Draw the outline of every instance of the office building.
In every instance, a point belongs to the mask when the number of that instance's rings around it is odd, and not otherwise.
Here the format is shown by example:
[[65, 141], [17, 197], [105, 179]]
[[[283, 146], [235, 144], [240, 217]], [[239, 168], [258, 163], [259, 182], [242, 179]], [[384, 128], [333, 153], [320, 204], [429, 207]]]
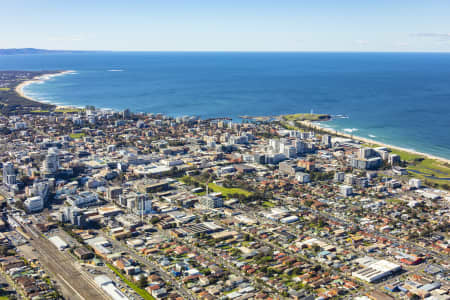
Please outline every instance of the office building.
[[122, 195], [123, 191], [124, 190], [120, 187], [110, 187], [107, 191], [107, 199], [111, 201], [113, 201], [118, 200], [120, 195]]
[[322, 145], [326, 146], [327, 147], [331, 147], [332, 143], [331, 142], [331, 136], [329, 135], [323, 135], [322, 138]]
[[301, 172], [297, 172], [295, 175], [296, 180], [300, 183], [306, 183], [310, 182], [310, 175], [307, 173]]
[[399, 155], [395, 154], [391, 154], [393, 153], [389, 154], [388, 159], [388, 163], [392, 165], [395, 165], [400, 163], [401, 159]]
[[6, 185], [12, 185], [16, 184], [16, 173], [14, 167], [14, 165], [10, 162], [8, 162], [3, 165], [3, 183]]
[[56, 173], [59, 169], [60, 168], [58, 156], [59, 152], [57, 148], [49, 148], [48, 152], [44, 161], [43, 160], [42, 170], [43, 174], [47, 175], [51, 175]]
[[24, 201], [24, 205], [27, 211], [27, 212], [32, 213], [42, 211], [44, 207], [44, 201], [41, 196], [36, 196], [34, 197], [28, 198]]
[[341, 187], [340, 185], [340, 192], [343, 197], [347, 197], [353, 194], [353, 191], [351, 186], [346, 185], [342, 185]]
[[220, 197], [215, 196], [211, 195], [205, 195], [200, 198], [200, 204], [202, 207], [211, 209], [223, 207], [223, 199]]
[[421, 180], [416, 178], [413, 178], [409, 180], [409, 186], [412, 187], [413, 187], [417, 189], [421, 188]]
[[86, 217], [81, 210], [75, 207], [70, 206], [68, 207], [63, 207], [59, 212], [59, 221], [63, 223], [70, 223], [81, 228], [85, 228], [87, 224]]
[[335, 172], [334, 177], [334, 181], [337, 182], [343, 182], [345, 177], [345, 173], [343, 172]]
[[152, 201], [147, 194], [140, 193], [136, 193], [132, 192], [125, 195], [121, 195], [119, 198], [119, 205], [126, 208], [131, 212], [140, 215], [144, 214], [148, 214], [152, 212]]

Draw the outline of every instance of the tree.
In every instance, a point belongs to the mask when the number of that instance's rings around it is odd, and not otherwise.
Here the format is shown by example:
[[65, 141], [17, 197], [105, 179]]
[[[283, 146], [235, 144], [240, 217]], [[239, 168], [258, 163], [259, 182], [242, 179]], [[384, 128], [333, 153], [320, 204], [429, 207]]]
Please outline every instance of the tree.
[[314, 253], [316, 253], [320, 251], [321, 249], [322, 248], [318, 245], [314, 243], [312, 246], [312, 249]]
[[140, 288], [144, 288], [148, 285], [148, 281], [146, 276], [142, 276], [139, 278], [138, 285]]
[[0, 245], [0, 255], [5, 256], [8, 254], [8, 248], [4, 245]]
[[25, 207], [23, 201], [16, 201], [15, 204], [16, 208], [21, 210], [25, 210]]

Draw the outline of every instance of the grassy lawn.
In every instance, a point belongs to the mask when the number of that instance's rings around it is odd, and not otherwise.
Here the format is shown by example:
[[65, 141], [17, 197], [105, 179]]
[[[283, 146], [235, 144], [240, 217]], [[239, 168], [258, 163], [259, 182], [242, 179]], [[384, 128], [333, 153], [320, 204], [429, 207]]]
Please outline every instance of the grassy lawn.
[[234, 194], [241, 194], [247, 197], [251, 195], [252, 195], [252, 193], [246, 190], [239, 188], [229, 188], [223, 187], [213, 183], [209, 183], [208, 185], [209, 189], [215, 192], [220, 192], [225, 197], [227, 197]]
[[438, 177], [450, 177], [450, 166], [446, 165], [445, 164], [435, 160], [431, 159], [424, 159], [424, 160], [414, 166], [410, 167], [412, 169], [416, 168], [417, 170], [427, 172], [431, 172], [435, 173], [441, 176], [435, 176]]
[[[450, 181], [443, 178], [450, 178], [450, 167], [438, 161], [431, 159], [425, 159], [419, 162], [410, 164], [407, 169], [417, 171], [425, 174], [419, 174], [415, 172], [409, 172], [409, 174], [415, 177], [419, 178], [435, 183], [443, 185], [445, 184], [450, 185]], [[431, 179], [426, 176], [433, 176], [436, 178]]]
[[316, 114], [304, 113], [301, 113], [297, 114], [290, 114], [281, 116], [284, 117], [282, 118], [288, 121], [305, 121], [305, 120], [309, 121], [313, 121], [326, 120], [330, 118], [331, 117], [327, 114]]
[[264, 201], [262, 204], [263, 206], [271, 208], [275, 206], [276, 205], [269, 201]]
[[[209, 183], [208, 185], [209, 191], [214, 192], [221, 192], [224, 197], [228, 198], [235, 194], [243, 195], [247, 197], [253, 194], [252, 193], [252, 192], [239, 188], [228, 188], [221, 186], [218, 185], [214, 183]], [[198, 180], [197, 178], [189, 176], [186, 176], [182, 178], [181, 179], [182, 182], [187, 183], [191, 180], [191, 181], [195, 181], [199, 183], [204, 187], [205, 187], [205, 183]], [[206, 193], [204, 192], [200, 192], [202, 193], [197, 193], [199, 194]]]
[[401, 204], [403, 201], [399, 199], [390, 198], [386, 200], [388, 203], [395, 204]]
[[69, 135], [69, 136], [73, 139], [81, 138], [85, 136], [85, 133], [73, 133]]
[[50, 111], [48, 110], [35, 110], [31, 111], [31, 113], [47, 113]]
[[147, 300], [155, 300], [155, 298], [145, 290], [140, 288], [134, 283], [124, 276], [120, 271], [110, 264], [108, 263], [105, 264], [114, 272], [131, 288], [144, 299]]
[[415, 159], [419, 159], [424, 157], [420, 155], [408, 152], [394, 149], [390, 149], [392, 154], [393, 153], [399, 155], [402, 160], [408, 161], [412, 161]]
[[83, 111], [83, 109], [77, 108], [63, 108], [59, 109], [56, 109], [55, 112], [66, 113], [77, 113]]
[[225, 292], [224, 291], [224, 295], [227, 295], [232, 293], [238, 290], [238, 288], [236, 288], [229, 291]]
[[289, 130], [300, 130], [300, 128], [290, 125], [284, 122], [281, 122], [281, 125], [285, 128]]

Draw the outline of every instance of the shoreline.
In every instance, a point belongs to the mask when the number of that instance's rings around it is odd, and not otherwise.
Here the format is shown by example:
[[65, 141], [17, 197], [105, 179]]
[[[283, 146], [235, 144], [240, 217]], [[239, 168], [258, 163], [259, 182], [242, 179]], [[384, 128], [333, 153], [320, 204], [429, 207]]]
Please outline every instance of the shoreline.
[[74, 73], [76, 71], [72, 70], [68, 70], [64, 71], [60, 71], [55, 73], [50, 73], [36, 76], [30, 80], [26, 80], [18, 84], [14, 89], [17, 94], [21, 97], [31, 101], [48, 105], [58, 106], [52, 103], [47, 103], [39, 101], [33, 98], [28, 96], [24, 93], [23, 89], [27, 86], [34, 83], [41, 83], [51, 79], [51, 78], [68, 74]]
[[448, 159], [438, 156], [418, 151], [398, 146], [388, 144], [368, 138], [362, 137], [337, 130], [326, 127], [324, 127], [309, 121], [300, 121], [298, 122], [306, 127], [319, 130], [335, 135], [338, 134], [341, 136], [355, 140], [357, 140], [368, 144], [372, 144], [396, 150], [402, 151], [421, 156], [425, 158], [436, 160], [440, 161], [444, 163], [450, 164], [450, 159]]
[[[436, 160], [450, 165], [450, 159], [414, 150], [402, 147], [384, 143], [373, 139], [362, 137], [334, 129], [329, 128], [318, 125], [315, 121], [309, 121], [305, 120], [303, 121], [297, 121], [301, 124], [306, 127], [319, 130], [334, 135], [339, 134], [340, 136], [363, 142], [369, 144], [379, 145], [379, 146], [406, 152], [417, 155], [422, 156], [425, 158]], [[73, 73], [76, 72], [73, 70], [67, 70], [58, 72], [40, 75], [28, 80], [22, 82], [15, 87], [15, 90], [18, 95], [30, 101], [41, 103], [43, 104], [61, 107], [76, 107], [71, 105], [59, 105], [52, 103], [47, 103], [39, 101], [33, 98], [26, 95], [23, 90], [28, 85], [39, 82], [43, 82], [52, 78], [55, 77]], [[265, 118], [273, 118], [270, 116], [266, 116]]]

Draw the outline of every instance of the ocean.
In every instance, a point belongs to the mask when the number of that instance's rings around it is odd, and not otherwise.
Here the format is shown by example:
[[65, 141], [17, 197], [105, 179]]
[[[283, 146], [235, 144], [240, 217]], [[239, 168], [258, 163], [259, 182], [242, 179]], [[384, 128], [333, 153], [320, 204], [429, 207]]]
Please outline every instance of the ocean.
[[322, 122], [323, 126], [386, 143], [450, 159], [450, 53], [287, 53], [191, 52], [85, 52], [87, 53], [0, 56], [0, 70], [75, 70], [72, 74], [54, 77], [43, 83], [30, 84], [24, 88], [25, 94], [39, 101], [78, 106], [90, 105], [120, 110], [128, 108], [136, 112], [164, 113], [172, 116], [195, 115], [203, 118], [214, 117], [230, 117], [236, 119], [243, 115], [259, 116], [309, 112], [348, 116], [348, 118], [337, 118], [329, 122]]

